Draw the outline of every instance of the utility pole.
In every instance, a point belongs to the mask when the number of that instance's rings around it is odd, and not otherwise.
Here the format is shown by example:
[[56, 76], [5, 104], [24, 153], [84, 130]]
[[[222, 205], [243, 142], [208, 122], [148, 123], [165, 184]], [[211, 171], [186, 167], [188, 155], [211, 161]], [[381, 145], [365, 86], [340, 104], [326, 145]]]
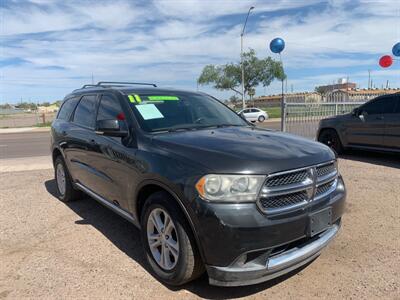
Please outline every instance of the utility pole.
[[288, 84], [287, 79], [286, 77], [285, 84], [285, 91], [287, 95], [288, 92]]
[[[284, 93], [284, 81], [285, 79], [283, 77], [282, 82], [282, 88], [281, 92], [282, 96], [281, 101], [281, 131], [284, 132], [286, 131], [285, 121], [286, 115], [286, 111]], [[282, 70], [284, 70], [283, 67], [283, 63], [281, 55], [281, 53], [279, 53], [280, 63], [281, 61]]]
[[372, 88], [371, 87], [371, 71], [369, 68], [368, 73], [368, 89]]
[[245, 103], [244, 86], [244, 81], [245, 75], [244, 75], [243, 56], [243, 38], [245, 30], [245, 29], [250, 12], [250, 11], [255, 8], [253, 6], [249, 8], [246, 18], [241, 34], [241, 69], [242, 77], [242, 104], [243, 110], [245, 107]]

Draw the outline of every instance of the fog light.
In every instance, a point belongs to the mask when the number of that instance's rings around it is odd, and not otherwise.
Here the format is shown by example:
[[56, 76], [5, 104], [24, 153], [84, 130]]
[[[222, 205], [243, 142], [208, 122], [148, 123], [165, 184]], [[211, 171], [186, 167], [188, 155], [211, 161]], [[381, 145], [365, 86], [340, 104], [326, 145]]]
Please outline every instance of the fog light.
[[341, 177], [339, 177], [338, 180], [337, 184], [337, 188], [335, 188], [339, 191], [344, 192], [345, 190], [345, 186], [343, 181]]

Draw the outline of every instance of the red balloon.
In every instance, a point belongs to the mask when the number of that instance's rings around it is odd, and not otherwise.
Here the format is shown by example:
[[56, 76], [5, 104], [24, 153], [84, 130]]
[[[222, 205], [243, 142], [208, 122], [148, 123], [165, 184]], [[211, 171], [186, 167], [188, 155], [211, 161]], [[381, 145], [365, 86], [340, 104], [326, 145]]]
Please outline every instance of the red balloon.
[[382, 56], [379, 60], [379, 64], [382, 68], [386, 68], [391, 66], [393, 62], [393, 60], [391, 56], [389, 55], [386, 55]]

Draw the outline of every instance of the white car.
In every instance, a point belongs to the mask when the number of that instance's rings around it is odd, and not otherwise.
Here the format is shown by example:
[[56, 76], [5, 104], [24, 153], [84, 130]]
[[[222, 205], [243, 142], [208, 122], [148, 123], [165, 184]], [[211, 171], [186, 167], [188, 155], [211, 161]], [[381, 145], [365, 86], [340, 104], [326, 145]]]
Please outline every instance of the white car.
[[238, 113], [239, 115], [243, 113], [244, 116], [247, 121], [254, 122], [258, 121], [259, 122], [263, 122], [268, 119], [268, 115], [267, 112], [257, 108], [248, 108], [243, 110], [242, 110]]

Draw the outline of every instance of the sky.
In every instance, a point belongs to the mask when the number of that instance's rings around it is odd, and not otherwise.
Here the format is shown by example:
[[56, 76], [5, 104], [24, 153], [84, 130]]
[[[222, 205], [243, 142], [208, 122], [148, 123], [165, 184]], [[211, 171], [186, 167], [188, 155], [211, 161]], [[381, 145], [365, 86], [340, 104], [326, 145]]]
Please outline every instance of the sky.
[[[385, 86], [388, 79], [390, 87], [400, 87], [400, 59], [389, 68], [383, 69], [377, 64], [380, 56], [391, 53], [392, 46], [400, 40], [400, 0], [376, 1], [315, 1], [285, 0], [281, 1], [229, 0], [179, 0], [130, 1], [126, 0], [103, 1], [81, 0], [32, 0], [28, 1], [0, 0], [0, 103], [26, 101], [38, 102], [59, 100], [71, 91], [85, 84], [100, 81], [131, 81], [152, 82], [162, 87], [170, 87], [204, 91], [225, 100], [234, 94], [229, 91], [218, 91], [209, 86], [196, 86], [197, 79], [205, 65], [238, 62], [240, 58], [240, 35], [249, 6], [254, 6], [248, 21], [244, 38], [244, 50], [254, 49], [260, 58], [270, 56], [275, 59], [280, 59], [269, 50], [269, 42], [276, 37], [282, 37], [287, 44], [282, 56], [287, 78], [287, 91], [313, 91], [315, 86], [332, 83], [340, 78], [346, 78], [364, 88], [368, 86], [368, 69], [376, 87]], [[256, 96], [280, 93], [281, 82], [275, 81], [269, 87], [257, 87]]]

